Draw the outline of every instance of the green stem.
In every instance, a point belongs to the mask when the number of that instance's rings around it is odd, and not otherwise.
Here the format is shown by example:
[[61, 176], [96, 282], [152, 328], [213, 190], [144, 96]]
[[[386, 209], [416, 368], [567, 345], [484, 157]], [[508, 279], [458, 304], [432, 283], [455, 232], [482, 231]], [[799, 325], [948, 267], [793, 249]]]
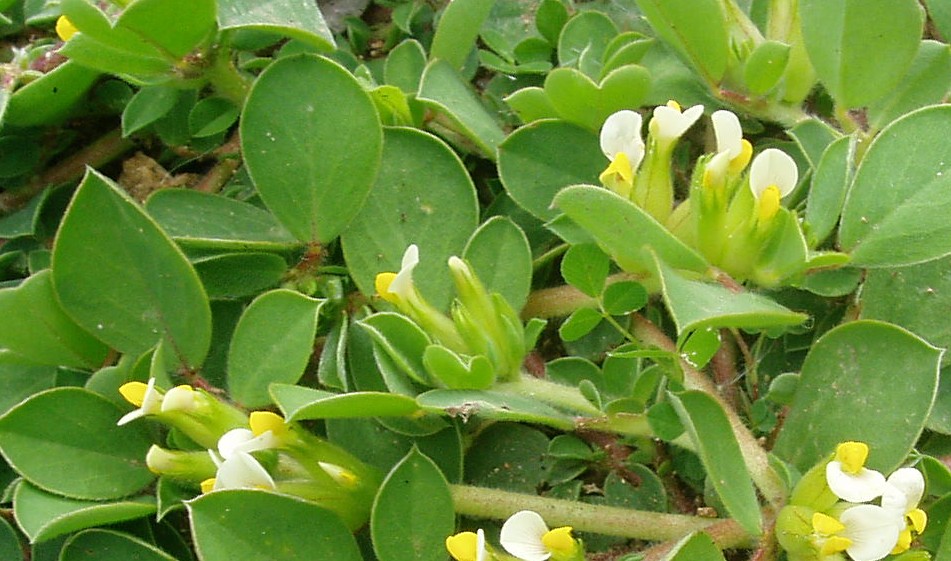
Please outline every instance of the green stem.
[[[563, 317], [582, 307], [598, 308], [598, 300], [569, 285], [536, 290], [530, 294], [526, 303], [521, 312], [521, 317], [525, 319], [534, 317], [543, 318]], [[630, 273], [616, 273], [607, 278], [606, 285], [625, 280], [633, 280], [644, 283], [650, 294], [656, 292], [660, 289], [655, 282], [651, 283], [651, 279], [644, 276]]]
[[219, 47], [213, 51], [211, 65], [205, 70], [205, 76], [218, 94], [235, 103], [238, 107], [242, 107], [250, 89], [251, 83], [232, 63], [230, 49]]
[[504, 392], [537, 399], [542, 402], [589, 415], [600, 417], [603, 413], [585, 398], [577, 388], [564, 385], [525, 374], [521, 374], [517, 380], [497, 384], [493, 389]]
[[674, 540], [696, 531], [706, 531], [721, 548], [751, 547], [755, 541], [734, 520], [720, 520], [673, 514], [650, 512], [528, 495], [495, 489], [458, 485], [450, 485], [456, 512], [462, 515], [485, 518], [504, 519], [521, 510], [531, 510], [537, 512], [551, 527], [568, 525], [577, 531], [588, 532], [654, 541]]
[[[785, 503], [787, 491], [781, 479], [769, 464], [768, 456], [759, 443], [754, 435], [746, 426], [735, 410], [726, 403], [709, 378], [692, 366], [687, 360], [679, 359], [684, 375], [684, 384], [687, 388], [703, 391], [714, 398], [722, 407], [728, 418], [742, 453], [744, 461], [753, 480], [767, 501], [777, 509]], [[649, 321], [641, 316], [635, 316], [633, 334], [646, 345], [654, 346], [676, 354], [676, 345], [668, 337]]]

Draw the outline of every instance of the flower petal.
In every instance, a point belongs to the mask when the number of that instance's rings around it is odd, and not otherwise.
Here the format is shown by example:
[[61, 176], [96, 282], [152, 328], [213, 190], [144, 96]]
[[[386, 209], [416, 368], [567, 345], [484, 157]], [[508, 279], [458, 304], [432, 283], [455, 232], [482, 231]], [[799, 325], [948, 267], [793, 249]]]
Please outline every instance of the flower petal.
[[795, 187], [798, 181], [798, 169], [794, 160], [789, 155], [782, 151], [774, 148], [769, 148], [758, 154], [752, 163], [750, 171], [750, 187], [755, 197], [759, 199], [761, 194], [770, 186], [776, 186], [783, 197], [789, 194]]
[[161, 404], [161, 412], [178, 411], [192, 411], [196, 406], [196, 394], [194, 389], [188, 385], [181, 385], [173, 388], [167, 392]]
[[833, 493], [845, 502], [860, 503], [872, 500], [882, 495], [885, 490], [886, 482], [884, 476], [879, 472], [862, 467], [858, 474], [850, 474], [843, 471], [842, 464], [836, 461], [831, 461], [826, 467], [826, 481]]
[[897, 544], [900, 532], [904, 529], [904, 518], [893, 511], [874, 505], [863, 504], [849, 508], [842, 513], [840, 520], [846, 528], [841, 535], [851, 540], [853, 544], [846, 549], [847, 553], [856, 561], [876, 561], [888, 555]]
[[664, 143], [668, 143], [681, 137], [686, 131], [691, 126], [699, 119], [703, 112], [703, 105], [696, 105], [682, 112], [675, 108], [668, 105], [664, 106], [659, 106], [654, 109], [651, 131], [655, 135], [658, 142]]
[[742, 150], [742, 129], [738, 118], [733, 112], [726, 110], [718, 110], [711, 115], [717, 144], [717, 154], [724, 153], [729, 154], [729, 161], [741, 154]]
[[903, 515], [915, 509], [922, 498], [925, 486], [923, 476], [916, 468], [899, 468], [887, 478], [887, 485], [896, 492], [884, 492], [881, 505], [886, 508], [894, 508], [899, 510]]
[[522, 510], [509, 517], [503, 525], [500, 535], [500, 542], [504, 549], [510, 554], [525, 561], [545, 561], [551, 557], [551, 553], [546, 549], [542, 542], [542, 537], [548, 532], [548, 528], [540, 515], [534, 511]]
[[214, 490], [231, 489], [277, 489], [271, 476], [257, 460], [249, 454], [242, 452], [236, 452], [232, 457], [225, 460], [219, 468], [215, 478]]
[[401, 269], [392, 280], [387, 288], [389, 293], [398, 295], [405, 298], [408, 293], [412, 290], [413, 285], [412, 274], [415, 267], [419, 261], [419, 251], [417, 245], [412, 244], [407, 247], [402, 258]]
[[642, 118], [639, 113], [629, 110], [622, 110], [613, 114], [606, 119], [600, 131], [600, 144], [602, 151], [608, 159], [613, 161], [619, 153], [624, 153], [633, 169], [637, 168], [644, 156], [644, 143], [641, 135], [642, 123]]

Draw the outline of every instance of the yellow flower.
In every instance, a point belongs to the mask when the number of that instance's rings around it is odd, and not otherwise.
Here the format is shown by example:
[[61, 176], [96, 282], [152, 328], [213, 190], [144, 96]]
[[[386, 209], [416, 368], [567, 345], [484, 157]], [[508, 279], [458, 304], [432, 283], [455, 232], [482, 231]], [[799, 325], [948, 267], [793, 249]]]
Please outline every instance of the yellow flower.
[[821, 557], [843, 552], [847, 553], [854, 561], [877, 561], [888, 555], [899, 541], [899, 535], [904, 524], [901, 516], [890, 510], [876, 505], [862, 504], [846, 509], [837, 519], [822, 513], [814, 513], [812, 521], [815, 542]]
[[604, 154], [611, 162], [599, 177], [604, 185], [621, 195], [627, 197], [633, 187], [633, 181], [635, 173], [644, 157], [645, 147], [641, 134], [642, 120], [641, 115], [633, 111], [623, 110], [613, 114], [606, 119], [600, 131], [600, 146]]
[[488, 555], [487, 549], [485, 543], [484, 531], [478, 528], [477, 532], [463, 532], [450, 536], [446, 540], [446, 547], [451, 556], [457, 561], [484, 561]]

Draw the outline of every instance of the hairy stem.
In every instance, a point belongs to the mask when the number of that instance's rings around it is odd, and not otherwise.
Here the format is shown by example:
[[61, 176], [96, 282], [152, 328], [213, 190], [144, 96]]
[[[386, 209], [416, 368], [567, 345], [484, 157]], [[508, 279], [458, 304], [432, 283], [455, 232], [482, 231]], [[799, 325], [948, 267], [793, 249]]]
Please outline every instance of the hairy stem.
[[733, 520], [721, 520], [682, 515], [642, 511], [542, 497], [486, 488], [461, 485], [450, 485], [456, 512], [463, 515], [485, 518], [504, 519], [521, 510], [532, 510], [539, 513], [550, 527], [570, 525], [576, 531], [590, 532], [653, 541], [675, 540], [696, 531], [706, 531], [721, 548], [751, 547], [755, 540], [749, 535]]

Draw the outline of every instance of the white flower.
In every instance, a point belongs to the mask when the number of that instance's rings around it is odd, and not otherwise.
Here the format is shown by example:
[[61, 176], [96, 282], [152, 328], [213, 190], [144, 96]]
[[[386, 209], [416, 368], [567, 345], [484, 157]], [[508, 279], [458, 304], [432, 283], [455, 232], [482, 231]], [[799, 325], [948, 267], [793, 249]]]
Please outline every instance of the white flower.
[[450, 536], [446, 540], [446, 547], [452, 557], [458, 561], [485, 561], [488, 556], [484, 533], [480, 527], [476, 533], [470, 532], [463, 532]]
[[625, 155], [632, 171], [636, 170], [643, 159], [645, 150], [645, 145], [641, 135], [642, 123], [642, 118], [639, 113], [629, 110], [623, 110], [610, 115], [605, 121], [600, 132], [600, 146], [605, 156], [614, 163], [620, 153]]
[[256, 451], [270, 449], [277, 446], [277, 440], [271, 431], [267, 431], [257, 436], [249, 429], [237, 428], [229, 431], [220, 437], [217, 446], [219, 455], [226, 460], [231, 459], [237, 453], [245, 453], [249, 454]]
[[776, 188], [781, 198], [792, 192], [798, 181], [798, 169], [794, 160], [789, 155], [782, 151], [774, 148], [768, 148], [754, 158], [750, 171], [750, 187], [755, 197], [759, 200], [765, 191], [771, 188]]
[[707, 163], [704, 174], [704, 185], [724, 180], [728, 171], [738, 176], [749, 162], [752, 150], [750, 143], [743, 138], [741, 125], [738, 118], [733, 112], [725, 110], [718, 110], [711, 115], [715, 135], [717, 143], [717, 151], [713, 158]]
[[155, 388], [155, 379], [151, 377], [146, 385], [140, 382], [130, 382], [122, 385], [118, 390], [124, 398], [138, 408], [124, 415], [118, 420], [117, 425], [123, 425], [134, 420], [148, 415], [152, 415], [158, 413], [162, 410], [163, 394]]
[[881, 503], [882, 507], [895, 513], [905, 523], [900, 535], [899, 540], [893, 553], [899, 553], [908, 549], [912, 541], [912, 533], [919, 534], [924, 531], [927, 524], [927, 514], [917, 507], [924, 493], [924, 479], [920, 472], [913, 468], [900, 468], [891, 474], [887, 480]]
[[700, 104], [683, 111], [676, 102], [670, 101], [666, 106], [659, 106], [654, 109], [653, 117], [649, 126], [652, 135], [658, 144], [666, 146], [680, 138], [700, 117], [703, 113], [704, 107]]
[[868, 446], [861, 442], [843, 442], [837, 446], [835, 458], [826, 465], [826, 481], [830, 488], [836, 496], [845, 501], [855, 503], [860, 503], [872, 500], [882, 495], [885, 489], [886, 481], [881, 473], [864, 467], [868, 454]]
[[209, 453], [218, 467], [215, 479], [201, 483], [204, 492], [211, 490], [242, 489], [257, 489], [276, 490], [276, 485], [273, 479], [264, 467], [252, 456], [245, 452], [236, 451], [231, 457], [221, 461], [211, 449]]
[[162, 401], [161, 408], [161, 412], [180, 411], [190, 411], [195, 409], [197, 405], [196, 397], [197, 397], [195, 390], [190, 385], [180, 385], [173, 388], [166, 393]]
[[814, 513], [812, 523], [821, 555], [825, 556], [844, 551], [855, 561], [876, 561], [883, 558], [893, 550], [898, 542], [899, 535], [904, 526], [903, 519], [893, 511], [876, 505], [863, 504], [849, 508], [842, 512], [838, 520], [822, 513]]
[[524, 561], [546, 561], [554, 554], [561, 558], [574, 557], [577, 552], [578, 544], [571, 536], [571, 527], [561, 527], [550, 531], [541, 516], [533, 511], [524, 510], [516, 513], [507, 519], [501, 530], [500, 537], [500, 543], [508, 553]]

